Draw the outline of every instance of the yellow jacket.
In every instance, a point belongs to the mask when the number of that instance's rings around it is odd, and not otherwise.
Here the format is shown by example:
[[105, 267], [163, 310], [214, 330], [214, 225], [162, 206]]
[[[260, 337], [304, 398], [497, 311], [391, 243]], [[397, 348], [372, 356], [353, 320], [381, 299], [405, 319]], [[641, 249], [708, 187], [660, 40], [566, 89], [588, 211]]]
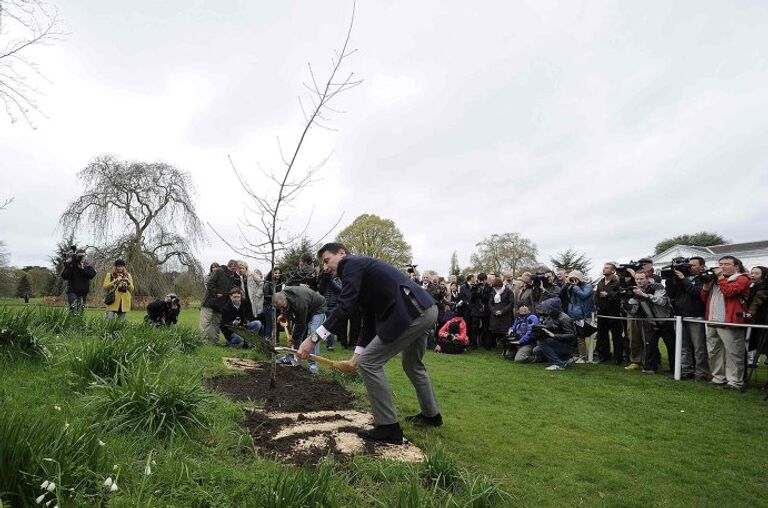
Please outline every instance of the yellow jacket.
[[131, 309], [131, 295], [135, 288], [133, 282], [131, 274], [126, 271], [123, 273], [127, 276], [128, 282], [127, 292], [116, 291], [117, 286], [119, 282], [119, 279], [112, 279], [112, 271], [106, 274], [103, 284], [103, 288], [106, 292], [115, 291], [115, 301], [113, 304], [106, 307], [106, 311], [121, 312], [129, 312]]

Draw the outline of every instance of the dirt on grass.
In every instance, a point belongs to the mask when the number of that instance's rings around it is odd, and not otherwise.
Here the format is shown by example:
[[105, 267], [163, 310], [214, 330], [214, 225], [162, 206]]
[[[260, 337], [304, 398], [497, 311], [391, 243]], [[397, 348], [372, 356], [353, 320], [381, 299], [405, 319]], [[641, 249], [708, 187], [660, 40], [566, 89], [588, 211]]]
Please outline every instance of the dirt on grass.
[[355, 433], [359, 429], [372, 425], [373, 419], [370, 414], [353, 409], [353, 396], [338, 383], [312, 374], [300, 367], [278, 365], [276, 388], [269, 389], [271, 363], [239, 359], [224, 359], [225, 364], [232, 368], [243, 371], [244, 375], [216, 377], [208, 380], [208, 386], [236, 401], [247, 403], [246, 415], [242, 425], [250, 431], [255, 447], [266, 456], [291, 463], [313, 465], [330, 456], [343, 461], [358, 455], [369, 455], [401, 461], [415, 462], [423, 460], [423, 452], [407, 441], [400, 445], [374, 443], [362, 439]]

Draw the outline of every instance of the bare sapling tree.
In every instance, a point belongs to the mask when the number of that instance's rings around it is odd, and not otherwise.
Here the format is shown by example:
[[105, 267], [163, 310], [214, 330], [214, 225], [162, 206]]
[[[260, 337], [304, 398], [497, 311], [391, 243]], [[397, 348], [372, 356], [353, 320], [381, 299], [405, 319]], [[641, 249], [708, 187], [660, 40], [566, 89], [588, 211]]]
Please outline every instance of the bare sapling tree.
[[95, 241], [98, 257], [105, 261], [123, 256], [135, 276], [138, 294], [156, 294], [167, 290], [165, 278], [158, 276], [161, 269], [184, 267], [193, 273], [202, 274], [202, 266], [193, 254], [193, 248], [204, 239], [203, 226], [197, 214], [194, 202], [194, 186], [190, 174], [163, 162], [149, 163], [134, 161], [121, 161], [108, 155], [97, 158], [77, 174], [84, 183], [83, 193], [69, 205], [59, 220], [66, 235], [75, 236], [80, 229], [88, 230]]
[[15, 197], [10, 197], [12, 198], [7, 198], [3, 200], [2, 201], [0, 204], [0, 210], [5, 210], [9, 204], [10, 205], [13, 202], [14, 198]]
[[[342, 70], [342, 66], [356, 50], [348, 48], [354, 22], [355, 8], [353, 3], [352, 14], [341, 50], [335, 50], [327, 77], [319, 80], [312, 65], [308, 64], [310, 81], [303, 84], [308, 93], [309, 105], [299, 97], [299, 104], [305, 120], [291, 152], [286, 152], [278, 136], [277, 145], [282, 164], [279, 170], [265, 170], [262, 166], [258, 167], [262, 177], [256, 186], [252, 185], [230, 157], [230, 164], [240, 184], [250, 199], [250, 205], [240, 232], [240, 245], [234, 245], [215, 232], [228, 246], [243, 256], [267, 262], [272, 269], [273, 278], [270, 285], [273, 297], [277, 284], [274, 268], [279, 255], [304, 238], [311, 219], [311, 213], [302, 231], [292, 233], [285, 228], [285, 211], [295, 203], [301, 192], [314, 183], [318, 172], [327, 162], [330, 155], [302, 170], [297, 169], [297, 162], [310, 132], [315, 128], [334, 130], [328, 125], [331, 113], [342, 113], [330, 106], [338, 96], [363, 83], [353, 73]], [[277, 346], [277, 326], [275, 310], [272, 306], [272, 345]], [[273, 361], [270, 388], [274, 388], [276, 370]], [[340, 217], [329, 231], [339, 225]]]
[[49, 7], [41, 0], [0, 0], [0, 98], [12, 123], [23, 117], [30, 126], [34, 127], [31, 115], [35, 112], [42, 115], [36, 100], [39, 91], [34, 85], [31, 78], [35, 76], [43, 78], [37, 66], [30, 58], [36, 47], [47, 45], [60, 37], [62, 33], [58, 31], [59, 20], [57, 11]]

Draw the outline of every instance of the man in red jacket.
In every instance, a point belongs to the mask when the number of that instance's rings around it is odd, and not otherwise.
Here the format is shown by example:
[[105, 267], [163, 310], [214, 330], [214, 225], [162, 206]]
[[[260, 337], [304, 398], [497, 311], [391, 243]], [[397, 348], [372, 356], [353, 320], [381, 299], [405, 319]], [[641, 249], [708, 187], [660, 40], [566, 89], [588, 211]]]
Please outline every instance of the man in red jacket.
[[[701, 291], [702, 300], [706, 303], [705, 319], [727, 323], [743, 323], [750, 280], [741, 261], [732, 256], [723, 256], [719, 261], [719, 267], [715, 269], [717, 281], [706, 283]], [[713, 376], [710, 382], [726, 389], [740, 390], [743, 386], [745, 346], [745, 328], [707, 325], [706, 337], [710, 368]]]

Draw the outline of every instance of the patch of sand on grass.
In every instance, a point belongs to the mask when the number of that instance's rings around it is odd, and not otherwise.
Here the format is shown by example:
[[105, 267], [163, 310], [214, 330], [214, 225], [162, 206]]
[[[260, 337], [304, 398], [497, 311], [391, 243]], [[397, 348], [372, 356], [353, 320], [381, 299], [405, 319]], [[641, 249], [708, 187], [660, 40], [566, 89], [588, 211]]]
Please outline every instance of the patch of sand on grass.
[[263, 367], [263, 362], [255, 362], [257, 361], [241, 358], [233, 358], [223, 357], [222, 359], [226, 367], [236, 370], [261, 370]]

